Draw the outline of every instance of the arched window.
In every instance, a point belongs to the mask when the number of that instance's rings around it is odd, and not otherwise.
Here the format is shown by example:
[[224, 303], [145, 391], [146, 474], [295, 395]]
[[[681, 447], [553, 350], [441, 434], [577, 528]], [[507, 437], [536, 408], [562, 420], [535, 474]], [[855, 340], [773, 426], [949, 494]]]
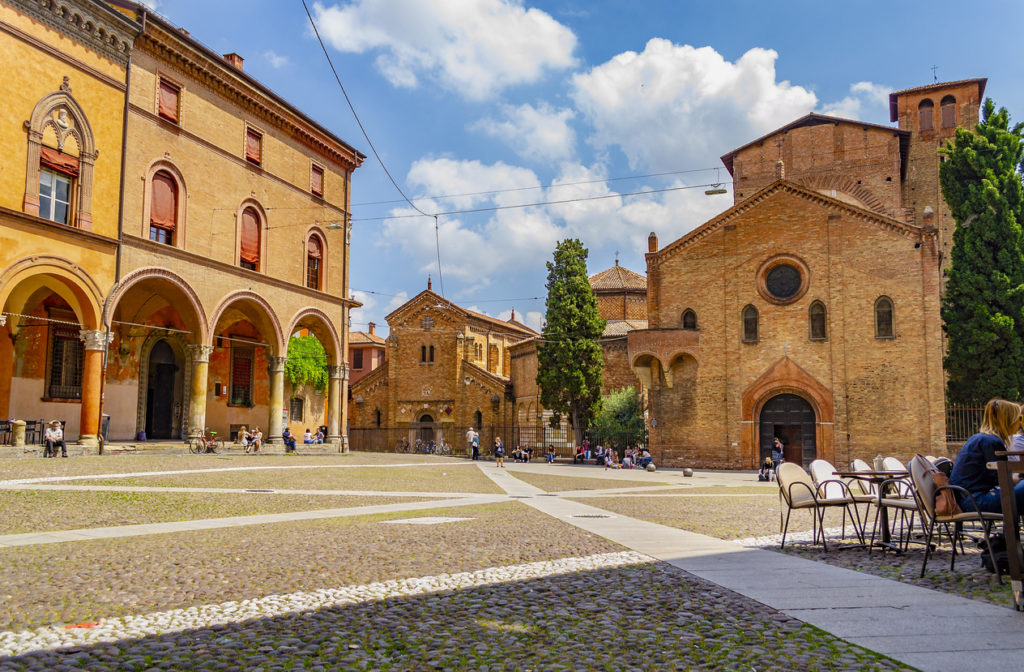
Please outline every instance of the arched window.
[[482, 412], [478, 410], [474, 414], [474, 426], [478, 431], [482, 429]]
[[757, 310], [753, 305], [749, 305], [744, 308], [742, 313], [743, 323], [743, 342], [757, 342], [759, 339], [759, 315]]
[[177, 225], [178, 199], [178, 189], [177, 184], [172, 175], [163, 169], [153, 175], [151, 187], [150, 219], [149, 228], [149, 239], [156, 242], [173, 245], [175, 232]]
[[826, 317], [826, 310], [824, 304], [819, 301], [814, 301], [809, 308], [809, 332], [811, 340], [824, 340], [827, 338]]
[[310, 235], [307, 243], [306, 266], [306, 284], [308, 288], [317, 290], [321, 289], [321, 270], [323, 255], [323, 244], [318, 235]]
[[435, 349], [433, 345], [429, 345], [429, 362], [433, 364], [434, 360]]
[[242, 213], [241, 219], [240, 244], [240, 266], [249, 270], [260, 271], [261, 234], [260, 219], [255, 207], [246, 207]]
[[955, 107], [956, 101], [953, 96], [947, 94], [941, 101], [940, 106], [941, 128], [952, 128], [956, 126], [956, 120]]
[[919, 105], [919, 131], [932, 130], [934, 127], [934, 118], [933, 120], [934, 104], [930, 99], [924, 99]]
[[421, 363], [423, 363], [427, 362], [427, 346], [425, 345], [421, 345]]
[[682, 315], [681, 321], [683, 329], [693, 330], [697, 329], [697, 317], [695, 312], [691, 309], [686, 309]]
[[882, 296], [875, 303], [874, 309], [875, 323], [875, 338], [894, 338], [893, 317], [893, 304], [890, 298]]
[[376, 427], [380, 427], [382, 422], [382, 415], [380, 410], [376, 408], [374, 415], [374, 422]]

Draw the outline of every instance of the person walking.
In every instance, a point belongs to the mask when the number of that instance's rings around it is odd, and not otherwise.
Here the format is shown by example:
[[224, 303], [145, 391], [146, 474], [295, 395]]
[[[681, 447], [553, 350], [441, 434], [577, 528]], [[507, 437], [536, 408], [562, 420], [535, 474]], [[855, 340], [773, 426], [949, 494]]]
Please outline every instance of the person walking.
[[503, 461], [504, 455], [504, 448], [502, 443], [500, 437], [496, 437], [494, 444], [494, 453], [496, 461], [496, 466], [500, 468], [504, 467]]
[[53, 420], [44, 432], [44, 458], [58, 456], [56, 451], [58, 444], [61, 449], [61, 455], [64, 459], [68, 457], [62, 429], [59, 421]]
[[474, 428], [470, 426], [465, 435], [466, 443], [467, 457], [470, 457], [472, 460], [473, 450], [473, 441], [475, 433]]
[[778, 466], [782, 463], [784, 454], [784, 445], [779, 437], [774, 437], [771, 452], [771, 458], [773, 465], [773, 471], [778, 469]]
[[479, 439], [479, 434], [474, 430], [470, 430], [473, 431], [473, 436], [471, 442], [472, 456], [472, 460], [478, 460], [480, 456]]

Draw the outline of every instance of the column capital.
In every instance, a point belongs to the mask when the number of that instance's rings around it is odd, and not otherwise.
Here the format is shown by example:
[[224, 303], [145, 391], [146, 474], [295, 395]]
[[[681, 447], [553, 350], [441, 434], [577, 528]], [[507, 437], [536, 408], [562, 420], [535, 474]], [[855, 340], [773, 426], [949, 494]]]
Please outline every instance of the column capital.
[[268, 372], [271, 374], [280, 373], [284, 373], [287, 357], [272, 355], [267, 357], [268, 365]]
[[346, 364], [340, 365], [328, 365], [329, 377], [331, 379], [344, 380], [348, 380], [349, 368]]
[[2, 314], [0, 314], [0, 327], [2, 327], [6, 325], [7, 316]]
[[84, 344], [86, 350], [103, 351], [113, 338], [113, 334], [105, 331], [97, 330], [80, 330], [80, 339]]
[[192, 344], [188, 346], [191, 355], [193, 363], [208, 363], [215, 347], [208, 345], [196, 344]]

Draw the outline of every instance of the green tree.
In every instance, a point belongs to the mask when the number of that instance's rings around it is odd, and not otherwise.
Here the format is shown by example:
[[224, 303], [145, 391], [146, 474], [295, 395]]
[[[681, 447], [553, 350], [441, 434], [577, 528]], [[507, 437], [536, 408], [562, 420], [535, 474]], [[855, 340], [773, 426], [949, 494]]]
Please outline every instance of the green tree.
[[540, 389], [542, 405], [555, 413], [551, 423], [556, 426], [562, 415], [566, 415], [577, 436], [583, 436], [599, 404], [602, 379], [603, 357], [599, 339], [606, 324], [598, 312], [596, 300], [589, 283], [586, 266], [588, 252], [579, 240], [568, 239], [558, 243], [554, 252], [554, 261], [548, 263], [546, 314], [542, 343], [538, 347], [538, 374], [536, 379]]
[[320, 341], [314, 336], [294, 337], [289, 339], [285, 369], [285, 374], [294, 389], [303, 384], [307, 384], [318, 390], [325, 390], [329, 381], [329, 373], [326, 353]]
[[1011, 127], [1009, 115], [1003, 107], [997, 112], [990, 98], [984, 103], [982, 120], [972, 132], [958, 127], [955, 138], [942, 151], [948, 159], [939, 166], [942, 191], [957, 224], [942, 314], [944, 328], [948, 336], [948, 350], [944, 363], [948, 376], [948, 395], [951, 400], [978, 403], [995, 396], [1016, 400], [1024, 397], [1024, 256], [1021, 224], [1024, 200], [1021, 178], [1022, 144], [1022, 123]]
[[647, 437], [642, 405], [639, 396], [633, 387], [627, 387], [602, 398], [600, 408], [591, 426], [591, 434], [601, 445], [613, 447], [621, 456], [627, 446], [645, 443]]

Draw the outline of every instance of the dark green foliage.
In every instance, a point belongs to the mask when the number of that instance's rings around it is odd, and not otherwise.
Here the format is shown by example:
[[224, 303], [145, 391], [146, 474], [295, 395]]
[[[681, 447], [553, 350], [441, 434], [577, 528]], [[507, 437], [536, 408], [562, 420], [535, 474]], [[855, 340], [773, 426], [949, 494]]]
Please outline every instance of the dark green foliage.
[[307, 384], [318, 390], [325, 390], [329, 380], [327, 357], [323, 346], [315, 336], [293, 337], [289, 339], [285, 369], [285, 374], [292, 385], [294, 389], [303, 384]]
[[957, 223], [951, 266], [941, 313], [949, 342], [944, 364], [948, 375], [948, 394], [950, 401], [979, 403], [995, 396], [1019, 401], [1024, 395], [1024, 240], [1021, 227], [1024, 202], [1024, 189], [1021, 182], [1022, 140], [1022, 124], [1009, 127], [1009, 115], [1004, 108], [996, 112], [994, 102], [985, 100], [983, 118], [973, 132], [958, 127], [955, 138], [942, 151], [948, 158], [940, 167], [941, 189]]
[[627, 446], [646, 443], [647, 438], [642, 406], [639, 396], [633, 386], [613, 393], [602, 399], [600, 408], [591, 426], [591, 437], [601, 445], [613, 447], [621, 456]]
[[569, 239], [558, 243], [554, 252], [554, 261], [548, 263], [546, 314], [542, 343], [538, 346], [538, 370], [537, 381], [541, 394], [541, 404], [560, 416], [566, 414], [577, 436], [582, 436], [593, 417], [599, 403], [602, 380], [603, 356], [599, 341], [606, 322], [598, 314], [597, 304], [587, 276], [586, 261], [588, 253], [579, 240]]

